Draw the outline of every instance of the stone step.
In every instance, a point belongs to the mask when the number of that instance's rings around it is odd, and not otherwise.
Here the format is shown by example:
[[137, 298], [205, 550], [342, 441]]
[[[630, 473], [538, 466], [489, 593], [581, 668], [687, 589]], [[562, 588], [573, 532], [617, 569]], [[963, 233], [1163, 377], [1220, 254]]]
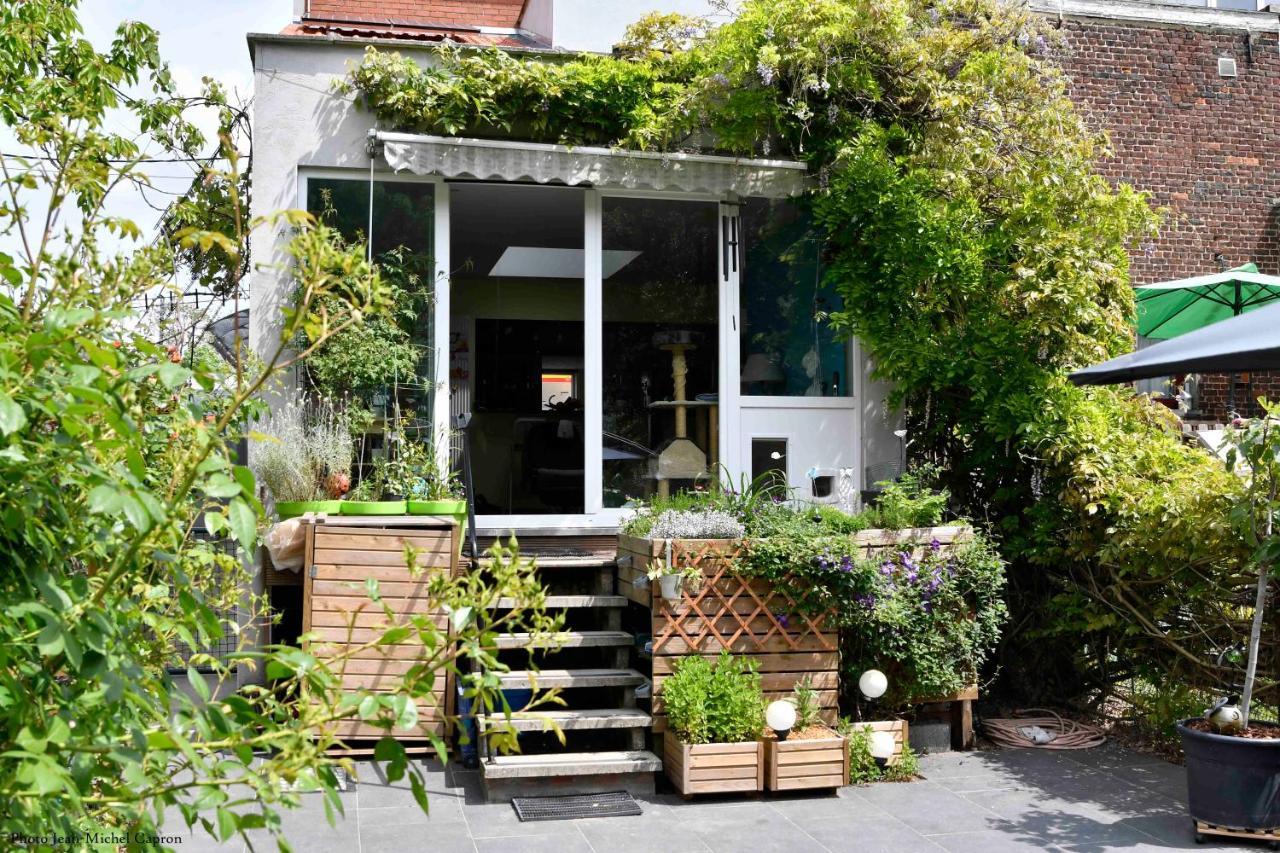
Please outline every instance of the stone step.
[[517, 731], [547, 731], [547, 721], [554, 722], [562, 731], [647, 728], [653, 724], [649, 714], [635, 709], [613, 709], [565, 710], [535, 711], [514, 713], [509, 721], [502, 715], [479, 716], [478, 722], [482, 729], [492, 725], [507, 726]]
[[484, 779], [506, 779], [586, 776], [607, 774], [652, 773], [662, 770], [662, 760], [647, 750], [497, 756], [481, 763]]
[[[546, 609], [593, 608], [621, 608], [626, 606], [627, 598], [619, 595], [547, 595], [546, 600]], [[501, 598], [489, 605], [490, 609], [509, 609], [516, 606], [517, 602], [512, 598]]]
[[[538, 569], [601, 568], [613, 566], [616, 561], [611, 557], [589, 556], [539, 556], [535, 554], [524, 554], [520, 556], [531, 558]], [[481, 567], [486, 567], [492, 564], [492, 557], [481, 557], [478, 563]]]
[[535, 637], [528, 633], [509, 633], [496, 635], [497, 649], [550, 648], [623, 647], [634, 643], [633, 635], [620, 631], [563, 631], [556, 634], [539, 637]]
[[512, 671], [498, 674], [501, 688], [512, 689], [530, 688], [535, 682], [539, 689], [563, 688], [562, 689], [636, 686], [646, 682], [647, 678], [635, 670], [627, 669], [590, 668], [586, 669], [547, 669], [535, 671]]

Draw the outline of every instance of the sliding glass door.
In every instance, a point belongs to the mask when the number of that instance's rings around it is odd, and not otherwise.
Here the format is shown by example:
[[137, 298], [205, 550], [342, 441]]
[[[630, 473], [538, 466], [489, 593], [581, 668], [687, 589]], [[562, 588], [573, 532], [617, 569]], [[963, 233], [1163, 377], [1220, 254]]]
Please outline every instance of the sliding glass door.
[[689, 486], [714, 476], [719, 460], [719, 365], [718, 206], [715, 202], [605, 196], [601, 201], [601, 277], [602, 509], [624, 507], [642, 498]]

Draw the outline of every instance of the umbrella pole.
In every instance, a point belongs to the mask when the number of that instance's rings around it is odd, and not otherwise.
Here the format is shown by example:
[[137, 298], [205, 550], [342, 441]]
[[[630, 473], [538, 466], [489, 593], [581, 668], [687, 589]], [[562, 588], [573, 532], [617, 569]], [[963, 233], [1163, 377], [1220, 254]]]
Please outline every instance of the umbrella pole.
[[1226, 418], [1229, 422], [1235, 415], [1235, 408], [1236, 404], [1235, 399], [1236, 374], [1231, 372], [1228, 376], [1229, 387], [1228, 388], [1228, 401]]

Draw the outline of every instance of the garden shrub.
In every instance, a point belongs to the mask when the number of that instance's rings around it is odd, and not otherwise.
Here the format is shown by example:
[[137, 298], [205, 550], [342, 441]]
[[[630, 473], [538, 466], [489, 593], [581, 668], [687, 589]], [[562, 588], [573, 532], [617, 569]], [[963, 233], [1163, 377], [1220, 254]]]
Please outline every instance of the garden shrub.
[[662, 695], [667, 715], [667, 726], [682, 742], [690, 744], [713, 743], [734, 743], [759, 739], [764, 729], [764, 704], [759, 673], [753, 660], [723, 652], [715, 661], [699, 656], [687, 656], [676, 661], [674, 674], [662, 682]]
[[624, 55], [549, 65], [495, 54], [445, 54], [440, 72], [423, 71], [406, 59], [371, 51], [349, 81], [387, 126], [452, 132], [482, 125], [542, 140], [587, 141], [664, 150], [698, 149], [803, 159], [817, 180], [808, 202], [827, 235], [824, 274], [845, 300], [831, 321], [857, 337], [905, 411], [912, 458], [939, 465], [956, 514], [988, 521], [1010, 564], [1010, 597], [1018, 625], [1000, 654], [1007, 685], [1030, 697], [1104, 696], [1132, 676], [1220, 683], [1233, 673], [1212, 663], [1237, 634], [1239, 615], [1221, 602], [1249, 602], [1241, 549], [1224, 527], [1227, 496], [1239, 488], [1208, 455], [1180, 446], [1180, 436], [1128, 391], [1074, 389], [1063, 378], [1068, 371], [1132, 347], [1134, 305], [1128, 258], [1159, 225], [1145, 198], [1126, 184], [1111, 185], [1095, 167], [1110, 149], [1070, 101], [1065, 77], [1055, 61], [1060, 42], [1049, 21], [1027, 8], [994, 0], [745, 0], [735, 19], [691, 42], [670, 38], [671, 22], [650, 22]]
[[904, 745], [898, 764], [880, 766], [870, 752], [870, 733], [868, 729], [847, 718], [841, 720], [837, 730], [846, 738], [850, 761], [850, 783], [856, 785], [882, 781], [887, 782], [904, 782], [914, 780], [919, 774], [919, 766], [918, 757], [908, 744]]

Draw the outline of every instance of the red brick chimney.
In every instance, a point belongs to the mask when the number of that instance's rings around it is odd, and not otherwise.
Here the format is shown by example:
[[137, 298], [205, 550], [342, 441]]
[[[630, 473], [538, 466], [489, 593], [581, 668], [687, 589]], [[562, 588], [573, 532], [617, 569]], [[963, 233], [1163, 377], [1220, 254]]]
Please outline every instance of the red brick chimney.
[[529, 32], [522, 24], [530, 0], [295, 0], [296, 21], [284, 30], [285, 34], [360, 39], [386, 39], [446, 42], [513, 47], [549, 47], [547, 41], [540, 34]]
[[306, 0], [302, 20], [378, 24], [394, 24], [433, 27], [495, 28], [515, 30], [519, 27], [526, 0]]

